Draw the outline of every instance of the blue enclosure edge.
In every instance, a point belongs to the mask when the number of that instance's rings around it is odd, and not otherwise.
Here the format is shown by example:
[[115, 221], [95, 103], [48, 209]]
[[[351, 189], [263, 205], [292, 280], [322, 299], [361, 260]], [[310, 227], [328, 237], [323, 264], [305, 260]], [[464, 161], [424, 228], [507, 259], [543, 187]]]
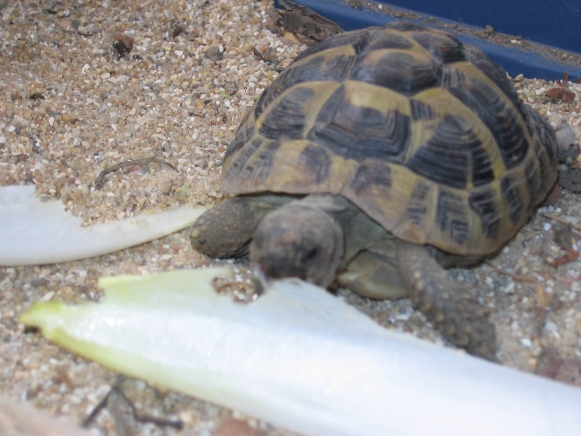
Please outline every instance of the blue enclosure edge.
[[[569, 73], [570, 81], [581, 76], [581, 68], [571, 64], [549, 60], [538, 53], [521, 49], [496, 45], [487, 40], [465, 35], [458, 34], [459, 39], [464, 43], [471, 44], [479, 48], [508, 72], [513, 77], [521, 73], [528, 78], [541, 78], [549, 80], [557, 80], [562, 78], [564, 70]], [[297, 0], [296, 3], [307, 6], [323, 16], [337, 23], [345, 30], [349, 31], [371, 26], [381, 26], [400, 19], [366, 10], [360, 10], [338, 3], [322, 0]], [[428, 16], [424, 16], [419, 20], [406, 20], [429, 26], [424, 20]], [[444, 23], [455, 24], [451, 20], [438, 20]], [[464, 23], [455, 23], [467, 27]], [[447, 31], [453, 31], [450, 27]]]
[[552, 47], [577, 53], [581, 53], [581, 36], [579, 24], [581, 20], [581, 0], [374, 0], [400, 8], [404, 8], [441, 19], [450, 20], [467, 25], [484, 28], [488, 25], [492, 26], [495, 31], [511, 35], [520, 35], [525, 39]]

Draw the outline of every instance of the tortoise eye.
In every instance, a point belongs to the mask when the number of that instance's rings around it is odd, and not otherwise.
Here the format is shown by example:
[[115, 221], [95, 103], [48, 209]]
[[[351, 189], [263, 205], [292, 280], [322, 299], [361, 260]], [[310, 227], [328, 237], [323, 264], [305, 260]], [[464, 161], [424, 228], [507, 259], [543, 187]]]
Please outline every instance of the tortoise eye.
[[303, 262], [309, 262], [315, 259], [319, 254], [319, 248], [315, 247], [307, 252], [303, 257]]

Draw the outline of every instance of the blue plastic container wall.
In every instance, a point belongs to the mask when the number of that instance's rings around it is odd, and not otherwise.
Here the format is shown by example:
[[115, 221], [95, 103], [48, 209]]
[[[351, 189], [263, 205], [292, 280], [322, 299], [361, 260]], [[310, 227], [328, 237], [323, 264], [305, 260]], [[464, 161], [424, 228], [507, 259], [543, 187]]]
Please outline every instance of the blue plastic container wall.
[[443, 1], [432, 0], [392, 0], [379, 2], [413, 10], [429, 15], [454, 21], [468, 25], [483, 27], [490, 25], [498, 32], [521, 36], [526, 39], [564, 50], [581, 53], [581, 1], [577, 0], [450, 0]]
[[[382, 25], [401, 19], [383, 12], [389, 8], [395, 8], [406, 20], [429, 26], [434, 24], [431, 17], [436, 19], [440, 28], [451, 31], [457, 26], [472, 28], [473, 32], [457, 34], [463, 42], [477, 46], [508, 72], [513, 77], [521, 73], [529, 78], [560, 79], [566, 70], [569, 74], [570, 80], [581, 77], [581, 0], [470, 0], [393, 0], [376, 2], [375, 5], [383, 4], [383, 10], [364, 7], [368, 2], [363, 2], [364, 9], [356, 9], [347, 5], [344, 0], [295, 0], [296, 3], [310, 7], [316, 12], [338, 23], [345, 30], [353, 30], [371, 26]], [[500, 45], [487, 38], [480, 37], [487, 25], [492, 26], [495, 32], [521, 37], [525, 40], [535, 43], [536, 47], [532, 50], [530, 44], [518, 44]], [[420, 18], [410, 19], [409, 12], [413, 13]]]

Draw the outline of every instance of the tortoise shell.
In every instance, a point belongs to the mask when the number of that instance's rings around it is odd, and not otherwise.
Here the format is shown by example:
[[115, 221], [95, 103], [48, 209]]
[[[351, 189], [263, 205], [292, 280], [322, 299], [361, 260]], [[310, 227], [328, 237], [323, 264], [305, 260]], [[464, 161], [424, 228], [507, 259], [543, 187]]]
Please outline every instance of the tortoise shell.
[[243, 120], [227, 150], [222, 171], [221, 187], [224, 191], [237, 194], [269, 191], [294, 194], [327, 193], [343, 195], [394, 235], [413, 243], [431, 245], [450, 253], [484, 255], [495, 251], [514, 235], [544, 198], [556, 180], [556, 140], [553, 130], [539, 114], [520, 101], [505, 72], [477, 48], [462, 44], [454, 35], [406, 23], [339, 34], [303, 52], [265, 91]]

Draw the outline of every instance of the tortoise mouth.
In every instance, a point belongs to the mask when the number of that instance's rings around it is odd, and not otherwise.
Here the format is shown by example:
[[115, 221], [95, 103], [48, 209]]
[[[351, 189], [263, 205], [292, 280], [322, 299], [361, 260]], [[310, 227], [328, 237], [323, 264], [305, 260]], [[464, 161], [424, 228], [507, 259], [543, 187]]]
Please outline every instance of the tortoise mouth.
[[281, 269], [274, 267], [266, 269], [260, 263], [253, 266], [252, 271], [255, 291], [259, 294], [261, 294], [268, 289], [273, 281], [291, 278], [296, 278], [310, 282], [314, 282], [308, 279], [304, 268], [297, 269], [292, 271], [287, 268], [284, 269], [284, 273]]
[[261, 295], [268, 289], [270, 285], [270, 281], [264, 273], [263, 268], [259, 265], [255, 265], [252, 270], [253, 284], [256, 294]]

